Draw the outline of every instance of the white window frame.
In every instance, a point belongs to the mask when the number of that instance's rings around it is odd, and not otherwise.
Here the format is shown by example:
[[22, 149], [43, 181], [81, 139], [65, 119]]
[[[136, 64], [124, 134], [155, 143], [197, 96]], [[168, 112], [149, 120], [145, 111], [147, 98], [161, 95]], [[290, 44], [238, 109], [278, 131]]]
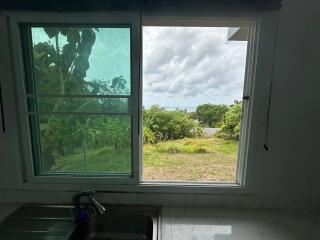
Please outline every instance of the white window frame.
[[[106, 12], [84, 13], [59, 13], [11, 12], [6, 14], [8, 23], [7, 27], [10, 32], [10, 45], [13, 77], [18, 109], [16, 117], [19, 121], [20, 144], [22, 159], [15, 159], [18, 170], [22, 173], [21, 186], [25, 189], [41, 189], [76, 191], [91, 188], [101, 191], [182, 194], [242, 194], [250, 192], [254, 182], [251, 177], [254, 170], [250, 167], [250, 162], [254, 161], [254, 150], [257, 146], [256, 141], [260, 143], [264, 132], [258, 130], [257, 126], [263, 122], [267, 105], [268, 86], [271, 80], [272, 65], [276, 23], [276, 16], [275, 12], [257, 13], [244, 13], [238, 14], [230, 13], [224, 16], [208, 17], [189, 16], [185, 17], [165, 17], [154, 15], [142, 15], [142, 24], [140, 24], [141, 16], [138, 12]], [[122, 23], [126, 24], [130, 23], [134, 26], [131, 30], [132, 49], [137, 52], [131, 57], [132, 69], [136, 69], [132, 77], [132, 82], [137, 81], [132, 86], [132, 98], [135, 98], [135, 115], [133, 121], [140, 123], [135, 129], [137, 141], [133, 143], [134, 158], [133, 169], [133, 177], [129, 179], [122, 178], [71, 176], [62, 177], [52, 176], [33, 176], [32, 156], [27, 122], [24, 116], [25, 110], [24, 96], [25, 92], [23, 88], [24, 83], [23, 62], [18, 25], [20, 23], [72, 23], [77, 24], [82, 23], [93, 24]], [[227, 22], [231, 24], [235, 22], [246, 24], [250, 23], [251, 37], [248, 42], [248, 48], [246, 68], [246, 76], [244, 94], [250, 96], [250, 101], [244, 101], [243, 112], [244, 117], [241, 126], [241, 135], [244, 140], [240, 141], [236, 183], [227, 183], [171, 182], [165, 182], [143, 181], [141, 177], [142, 173], [142, 82], [141, 31], [140, 26], [146, 24], [152, 25], [156, 23], [160, 25], [167, 24], [174, 25], [182, 22], [188, 26], [195, 22], [204, 24], [214, 20], [214, 27], [220, 22], [221, 26]], [[137, 68], [132, 66], [136, 63]]]
[[[104, 14], [51, 14], [36, 13], [25, 15], [15, 15], [10, 18], [11, 36], [13, 48], [13, 57], [15, 65], [16, 79], [16, 83], [20, 118], [21, 132], [21, 144], [23, 152], [23, 170], [26, 182], [41, 183], [67, 183], [74, 184], [78, 183], [83, 184], [102, 184], [107, 182], [110, 184], [137, 184], [139, 181], [139, 153], [137, 145], [139, 139], [138, 118], [139, 118], [138, 111], [139, 103], [138, 105], [139, 73], [139, 66], [134, 64], [139, 61], [139, 40], [140, 36], [139, 29], [139, 23], [140, 19], [138, 14], [133, 12], [113, 12]], [[34, 167], [31, 140], [31, 136], [26, 112], [27, 112], [25, 101], [26, 92], [25, 87], [24, 59], [22, 45], [20, 40], [21, 38], [20, 24], [75, 24], [79, 25], [83, 24], [102, 25], [107, 26], [126, 25], [131, 26], [131, 34], [130, 38], [131, 44], [131, 87], [132, 131], [132, 176], [127, 176], [122, 174], [85, 176], [85, 174], [56, 174], [34, 175]]]
[[[162, 184], [188, 184], [201, 185], [205, 184], [210, 185], [232, 186], [236, 185], [244, 187], [245, 185], [245, 173], [248, 150], [248, 145], [247, 141], [249, 133], [249, 119], [251, 119], [251, 111], [249, 111], [251, 104], [250, 98], [253, 80], [252, 70], [255, 66], [253, 59], [256, 50], [255, 47], [257, 44], [255, 37], [257, 33], [257, 20], [254, 18], [225, 17], [220, 18], [208, 17], [171, 17], [147, 16], [142, 18], [141, 25], [144, 26], [160, 26], [167, 27], [165, 26], [184, 27], [231, 27], [233, 28], [248, 27], [249, 30], [248, 35], [246, 58], [245, 74], [244, 81], [243, 96], [249, 96], [248, 100], [242, 100], [242, 113], [239, 147], [237, 158], [236, 180], [234, 183], [214, 182], [188, 182], [170, 181], [144, 180], [143, 183]], [[143, 78], [142, 80], [142, 86], [143, 84]]]

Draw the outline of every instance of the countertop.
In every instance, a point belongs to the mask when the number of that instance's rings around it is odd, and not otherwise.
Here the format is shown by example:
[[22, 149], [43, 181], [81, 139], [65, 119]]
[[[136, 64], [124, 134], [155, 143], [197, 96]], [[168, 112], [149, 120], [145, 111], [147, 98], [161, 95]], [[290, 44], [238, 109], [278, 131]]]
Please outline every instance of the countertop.
[[[269, 210], [228, 209], [196, 208], [173, 208], [163, 207], [161, 210], [159, 239], [164, 240], [257, 240], [316, 240], [320, 239], [320, 213], [316, 212]], [[12, 204], [0, 204], [0, 219], [14, 211], [20, 205]]]
[[161, 235], [163, 240], [254, 240], [320, 240], [320, 214], [315, 212], [290, 211], [268, 210], [224, 209], [212, 209], [204, 208], [200, 209], [180, 208], [162, 208], [162, 220]]

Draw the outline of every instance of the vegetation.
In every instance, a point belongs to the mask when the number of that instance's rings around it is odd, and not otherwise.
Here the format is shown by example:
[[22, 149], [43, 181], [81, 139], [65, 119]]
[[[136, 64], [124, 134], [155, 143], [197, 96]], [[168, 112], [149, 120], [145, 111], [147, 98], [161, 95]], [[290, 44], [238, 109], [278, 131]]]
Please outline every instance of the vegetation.
[[83, 153], [79, 153], [58, 158], [55, 164], [52, 168], [52, 171], [61, 172], [82, 172], [103, 173], [107, 172], [112, 173], [131, 173], [131, 162], [127, 160], [131, 158], [131, 152], [129, 148], [118, 150], [108, 147], [103, 147], [96, 150], [90, 149], [87, 152], [87, 161], [84, 161], [83, 157]]
[[195, 116], [199, 121], [199, 122], [205, 126], [216, 128], [221, 126], [223, 119], [224, 114], [229, 110], [229, 107], [225, 105], [204, 104], [203, 104], [199, 105], [196, 109]]
[[242, 103], [241, 102], [234, 104], [225, 114], [224, 119], [223, 117], [223, 122], [219, 136], [221, 137], [240, 140], [239, 139], [240, 133], [240, 128], [242, 109]]
[[184, 181], [207, 181], [234, 182], [236, 178], [236, 164], [238, 148], [238, 144], [236, 140], [230, 140], [212, 137], [214, 138], [187, 138], [162, 142], [155, 144], [144, 144], [143, 160], [144, 166], [143, 175], [144, 179], [151, 180]]
[[[231, 140], [215, 138], [187, 138], [160, 142], [156, 144], [145, 144], [143, 154], [143, 177], [147, 180], [187, 181], [209, 181], [234, 182], [236, 178], [236, 163], [238, 148], [238, 144], [236, 140]], [[130, 149], [124, 149], [117, 151], [112, 148], [104, 147], [96, 150], [89, 149], [87, 157], [89, 161], [84, 166], [82, 153], [64, 157], [57, 159], [56, 163], [52, 170], [55, 171], [80, 172], [85, 171], [99, 173], [107, 172], [114, 173], [127, 173], [131, 168], [130, 164], [127, 160], [130, 155]]]
[[[36, 129], [39, 122], [40, 139], [36, 139], [37, 135], [33, 136], [35, 141], [40, 140], [43, 162], [45, 171], [89, 172], [100, 173], [106, 172], [113, 173], [131, 173], [131, 116], [116, 115], [104, 116], [89, 113], [103, 113], [108, 112], [119, 113], [128, 112], [128, 104], [127, 99], [117, 98], [99, 98], [99, 95], [127, 95], [131, 93], [127, 86], [127, 80], [120, 76], [115, 76], [111, 79], [96, 79], [86, 80], [86, 73], [89, 68], [89, 57], [99, 29], [89, 28], [73, 28], [69, 27], [59, 28], [49, 27], [43, 29], [48, 39], [33, 45], [33, 57], [35, 84], [28, 84], [28, 93], [35, 93], [49, 96], [28, 99], [29, 111], [64, 112], [69, 114], [62, 114], [53, 113], [31, 117], [31, 124]], [[207, 104], [199, 105], [194, 114], [179, 110], [173, 111], [168, 111], [156, 105], [144, 110], [144, 177], [149, 180], [213, 181], [235, 181], [236, 163], [242, 104], [238, 103], [232, 106]], [[222, 127], [217, 138], [201, 138], [205, 135], [203, 127]], [[62, 96], [67, 95], [95, 95], [95, 97], [86, 98], [80, 97], [67, 98]], [[88, 113], [88, 115], [77, 115], [77, 113]], [[60, 97], [50, 97], [50, 95], [60, 95]]]
[[[167, 133], [182, 126], [191, 119], [192, 114], [181, 111], [166, 111], [154, 105], [150, 110], [145, 110], [144, 115], [144, 126], [145, 142], [143, 155], [144, 161], [144, 178], [148, 180], [187, 181], [205, 181], [234, 182], [236, 178], [236, 173], [238, 146], [238, 142], [240, 131], [240, 125], [242, 106], [241, 102], [230, 107], [223, 105], [204, 104], [199, 106], [192, 117], [199, 120], [196, 125], [189, 124], [193, 127], [188, 128], [187, 134], [172, 135], [176, 138], [169, 138]], [[200, 138], [203, 134], [202, 126], [217, 127], [220, 125], [221, 129], [217, 137], [205, 138]], [[179, 118], [180, 114], [186, 117], [183, 121], [175, 121], [171, 119]], [[199, 129], [198, 134], [193, 135], [189, 133], [197, 133], [194, 129]], [[198, 122], [201, 121], [202, 125]]]
[[198, 137], [203, 136], [204, 132], [198, 121], [191, 118], [190, 114], [183, 111], [167, 111], [160, 107], [156, 105], [145, 111], [143, 116], [144, 120], [144, 143], [156, 143], [160, 141], [172, 140], [177, 139]]
[[199, 105], [194, 113], [188, 113], [181, 110], [171, 111], [167, 111], [157, 105], [152, 106], [149, 110], [144, 110], [144, 142], [147, 143], [158, 143], [156, 142], [186, 138], [196, 138], [204, 135], [203, 127], [220, 127], [221, 129], [218, 135], [219, 137], [231, 139], [239, 139], [240, 131], [240, 125], [242, 109], [242, 103], [238, 102], [231, 106], [207, 104]]
[[[126, 87], [126, 80], [121, 76], [116, 76], [110, 80], [96, 79], [89, 81], [85, 80], [87, 70], [89, 69], [89, 57], [96, 38], [96, 33], [100, 30], [91, 28], [79, 28], [65, 27], [59, 28], [51, 27], [43, 28], [47, 37], [44, 41], [34, 44], [33, 49], [33, 58], [35, 82], [35, 86], [29, 84], [28, 91], [44, 95], [61, 95], [61, 97], [48, 97], [38, 98], [37, 101], [30, 101], [30, 110], [37, 109], [41, 111], [62, 112], [70, 112], [74, 113], [83, 112], [124, 112], [128, 110], [127, 102], [122, 99], [92, 98], [64, 98], [63, 95], [101, 95], [128, 94], [128, 89]], [[50, 171], [56, 167], [57, 162], [61, 157], [66, 159], [70, 156], [77, 158], [82, 154], [84, 166], [89, 154], [89, 150], [94, 150], [103, 147], [111, 147], [114, 149], [126, 149], [130, 147], [131, 143], [131, 121], [129, 117], [120, 116], [98, 117], [97, 115], [83, 116], [72, 114], [68, 115], [50, 114], [39, 117], [41, 141], [41, 146], [44, 168], [45, 171]], [[35, 117], [31, 120], [36, 121]]]

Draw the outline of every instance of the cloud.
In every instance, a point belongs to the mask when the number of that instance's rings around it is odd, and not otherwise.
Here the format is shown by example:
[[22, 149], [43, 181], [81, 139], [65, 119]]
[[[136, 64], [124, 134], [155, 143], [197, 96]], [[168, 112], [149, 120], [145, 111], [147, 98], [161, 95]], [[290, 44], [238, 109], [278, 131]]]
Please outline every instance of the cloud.
[[144, 104], [148, 106], [157, 103], [161, 105], [179, 106], [188, 104], [194, 106], [207, 102], [230, 104], [236, 99], [241, 99], [243, 88], [246, 54], [246, 42], [227, 41], [227, 28], [187, 27], [144, 27], [143, 32], [143, 84]]

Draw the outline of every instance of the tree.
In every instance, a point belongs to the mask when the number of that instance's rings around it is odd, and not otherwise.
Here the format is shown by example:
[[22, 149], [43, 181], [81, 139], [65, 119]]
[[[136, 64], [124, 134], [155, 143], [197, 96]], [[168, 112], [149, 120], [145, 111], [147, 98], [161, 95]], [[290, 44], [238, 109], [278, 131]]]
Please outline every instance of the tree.
[[199, 121], [204, 125], [210, 127], [219, 127], [221, 124], [224, 114], [230, 109], [225, 105], [224, 105], [204, 104], [200, 105], [199, 105], [196, 110], [196, 116]]
[[167, 111], [157, 105], [153, 105], [149, 110], [144, 110], [144, 141], [150, 143], [155, 143], [159, 141], [163, 141], [173, 139], [181, 139], [187, 137], [195, 137], [202, 136], [204, 132], [198, 121], [191, 118], [190, 114], [186, 113], [187, 112], [181, 110], [171, 111]]
[[239, 139], [240, 133], [240, 128], [242, 109], [242, 104], [240, 101], [232, 106], [228, 112], [226, 112], [224, 117], [223, 122], [220, 133], [219, 135], [225, 137], [235, 139]]
[[[89, 58], [91, 51], [96, 39], [96, 33], [99, 29], [87, 28], [81, 28], [63, 27], [61, 28], [49, 27], [43, 29], [47, 36], [43, 41], [38, 43], [33, 46], [33, 57], [35, 84], [33, 88], [35, 92], [39, 94], [54, 95], [112, 95], [127, 94], [126, 81], [121, 75], [110, 80], [97, 79], [92, 81], [85, 80], [87, 70], [89, 69]], [[121, 148], [130, 146], [130, 120], [115, 116], [93, 117], [88, 117], [71, 114], [72, 115], [62, 115], [52, 114], [39, 117], [42, 153], [45, 170], [50, 170], [55, 164], [57, 158], [78, 152], [81, 145], [84, 161], [86, 162], [88, 149], [93, 148], [102, 147], [108, 145], [117, 148]], [[66, 98], [62, 97], [52, 98], [48, 97], [46, 98], [38, 98], [36, 105], [40, 110], [56, 112], [62, 111], [71, 112], [124, 112], [128, 110], [128, 104], [125, 99], [93, 98]]]

